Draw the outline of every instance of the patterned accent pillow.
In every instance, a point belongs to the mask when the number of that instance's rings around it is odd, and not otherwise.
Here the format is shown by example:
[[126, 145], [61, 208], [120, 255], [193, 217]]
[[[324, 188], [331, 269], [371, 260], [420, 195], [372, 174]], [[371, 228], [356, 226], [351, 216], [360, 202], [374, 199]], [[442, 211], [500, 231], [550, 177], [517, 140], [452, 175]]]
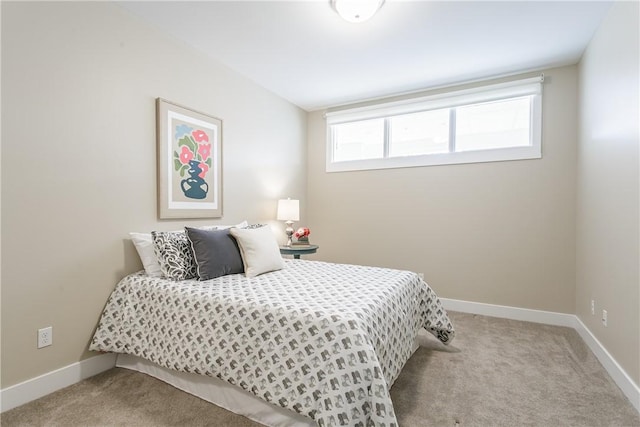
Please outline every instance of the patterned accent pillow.
[[257, 224], [252, 224], [246, 225], [242, 227], [237, 227], [235, 228], [248, 229], [255, 229], [263, 227], [267, 225], [268, 224], [264, 224], [256, 223]]
[[162, 232], [152, 231], [152, 237], [154, 246], [154, 250], [159, 262], [162, 275], [166, 278], [174, 280], [183, 280], [195, 278], [197, 274], [196, 266], [190, 243], [185, 232]]
[[247, 227], [249, 225], [247, 221], [245, 220], [240, 223], [233, 225], [211, 225], [199, 226], [195, 227], [195, 228], [203, 230], [220, 230], [232, 228], [232, 227], [241, 228]]

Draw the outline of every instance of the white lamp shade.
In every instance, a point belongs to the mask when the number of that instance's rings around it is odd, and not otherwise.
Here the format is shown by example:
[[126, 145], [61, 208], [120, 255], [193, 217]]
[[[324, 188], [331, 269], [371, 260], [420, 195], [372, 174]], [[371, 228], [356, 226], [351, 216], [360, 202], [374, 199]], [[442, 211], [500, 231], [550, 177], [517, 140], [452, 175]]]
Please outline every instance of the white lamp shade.
[[277, 219], [284, 221], [299, 221], [299, 200], [286, 199], [282, 199], [278, 201], [277, 214]]

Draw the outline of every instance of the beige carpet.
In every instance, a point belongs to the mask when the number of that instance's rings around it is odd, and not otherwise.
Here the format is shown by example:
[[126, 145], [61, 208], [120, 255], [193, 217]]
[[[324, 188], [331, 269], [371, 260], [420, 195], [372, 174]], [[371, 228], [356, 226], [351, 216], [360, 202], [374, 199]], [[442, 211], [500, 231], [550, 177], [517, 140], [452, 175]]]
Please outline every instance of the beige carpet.
[[[445, 347], [430, 336], [421, 336], [421, 347], [409, 361], [392, 389], [392, 396], [399, 423], [402, 427], [429, 426], [640, 426], [639, 415], [573, 329], [535, 324], [460, 313], [450, 313], [458, 334], [451, 346]], [[1, 426], [257, 426], [257, 424], [178, 390], [146, 375], [116, 368], [18, 408], [3, 413], [0, 417]]]

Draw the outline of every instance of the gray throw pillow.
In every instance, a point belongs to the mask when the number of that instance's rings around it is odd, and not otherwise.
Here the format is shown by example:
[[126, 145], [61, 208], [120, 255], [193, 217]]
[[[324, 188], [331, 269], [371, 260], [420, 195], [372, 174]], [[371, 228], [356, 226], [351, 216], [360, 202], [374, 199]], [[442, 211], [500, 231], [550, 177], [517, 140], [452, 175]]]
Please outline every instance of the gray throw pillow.
[[197, 269], [197, 274], [200, 280], [207, 280], [226, 275], [233, 274], [244, 273], [244, 268], [243, 263], [238, 245], [235, 239], [229, 234], [229, 229], [221, 230], [202, 230], [189, 227], [185, 227], [186, 234], [190, 242], [194, 256]]

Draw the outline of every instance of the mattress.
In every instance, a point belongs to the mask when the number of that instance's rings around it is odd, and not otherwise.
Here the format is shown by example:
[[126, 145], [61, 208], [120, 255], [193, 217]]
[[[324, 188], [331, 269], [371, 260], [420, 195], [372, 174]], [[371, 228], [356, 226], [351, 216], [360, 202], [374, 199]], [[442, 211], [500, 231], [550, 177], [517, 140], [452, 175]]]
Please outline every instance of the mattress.
[[241, 389], [269, 403], [307, 417], [318, 425], [385, 426], [398, 425], [388, 391], [413, 351], [413, 341], [423, 327], [447, 345], [454, 337], [454, 329], [438, 298], [431, 288], [414, 273], [400, 270], [301, 260], [286, 260], [284, 269], [250, 278], [238, 273], [206, 281], [173, 281], [148, 276], [142, 272], [127, 276], [117, 285], [107, 303], [90, 346], [90, 350], [115, 352], [139, 357], [171, 370], [216, 378]]

